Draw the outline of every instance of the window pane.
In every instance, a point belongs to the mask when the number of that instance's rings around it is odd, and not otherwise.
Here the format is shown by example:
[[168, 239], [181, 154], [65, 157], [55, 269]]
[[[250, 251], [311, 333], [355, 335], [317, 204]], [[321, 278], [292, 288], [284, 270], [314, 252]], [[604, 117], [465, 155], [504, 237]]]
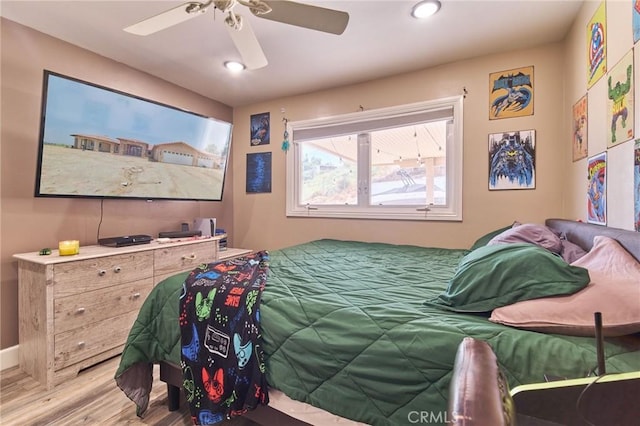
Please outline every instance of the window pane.
[[286, 216], [407, 220], [462, 220], [463, 96], [447, 98], [288, 123], [293, 143], [287, 157]]
[[371, 187], [370, 204], [397, 206], [402, 205], [446, 205], [446, 120], [371, 132]]
[[351, 135], [342, 137], [316, 140], [302, 143], [300, 149], [302, 164], [302, 181], [300, 199], [300, 204], [331, 205], [357, 204], [357, 135]]

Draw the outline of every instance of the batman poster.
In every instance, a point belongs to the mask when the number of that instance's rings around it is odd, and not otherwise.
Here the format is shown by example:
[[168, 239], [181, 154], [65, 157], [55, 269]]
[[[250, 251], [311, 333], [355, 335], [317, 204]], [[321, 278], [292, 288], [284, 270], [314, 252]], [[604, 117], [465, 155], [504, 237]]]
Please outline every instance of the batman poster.
[[529, 66], [490, 74], [489, 118], [492, 120], [497, 119], [516, 117], [533, 115], [534, 99], [534, 66]]

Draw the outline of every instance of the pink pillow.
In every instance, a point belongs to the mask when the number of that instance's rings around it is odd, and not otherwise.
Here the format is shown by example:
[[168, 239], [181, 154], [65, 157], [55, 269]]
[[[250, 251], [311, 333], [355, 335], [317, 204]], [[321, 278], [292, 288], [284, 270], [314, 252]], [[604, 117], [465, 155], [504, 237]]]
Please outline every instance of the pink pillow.
[[490, 321], [514, 327], [536, 331], [579, 336], [591, 336], [595, 335], [594, 320], [594, 312], [602, 312], [603, 334], [607, 336], [618, 336], [640, 332], [640, 264], [616, 240], [598, 235], [594, 240], [594, 246], [587, 254], [572, 264], [589, 270], [591, 282], [587, 287], [571, 295], [527, 300], [493, 310]]
[[[571, 264], [574, 266], [582, 266], [590, 271], [594, 270], [601, 271], [611, 276], [627, 276], [630, 278], [640, 279], [640, 263], [614, 239], [606, 236], [596, 236], [593, 241], [594, 243], [590, 251], [584, 256]], [[640, 287], [640, 280], [638, 284]]]
[[546, 226], [537, 224], [521, 224], [515, 223], [512, 228], [501, 233], [490, 240], [487, 245], [505, 244], [514, 243], [528, 243], [537, 245], [557, 254], [561, 253], [562, 249], [562, 244], [559, 236]]

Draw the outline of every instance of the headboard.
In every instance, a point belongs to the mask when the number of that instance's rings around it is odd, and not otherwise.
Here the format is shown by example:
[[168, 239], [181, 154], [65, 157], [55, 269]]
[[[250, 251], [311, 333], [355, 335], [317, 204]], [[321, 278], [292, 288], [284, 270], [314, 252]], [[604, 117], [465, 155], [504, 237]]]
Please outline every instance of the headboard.
[[563, 219], [556, 219], [550, 218], [545, 221], [546, 226], [552, 228], [565, 234], [568, 240], [580, 246], [587, 251], [590, 250], [593, 244], [593, 238], [598, 235], [602, 235], [610, 237], [616, 240], [640, 262], [640, 232], [637, 232], [615, 228]]

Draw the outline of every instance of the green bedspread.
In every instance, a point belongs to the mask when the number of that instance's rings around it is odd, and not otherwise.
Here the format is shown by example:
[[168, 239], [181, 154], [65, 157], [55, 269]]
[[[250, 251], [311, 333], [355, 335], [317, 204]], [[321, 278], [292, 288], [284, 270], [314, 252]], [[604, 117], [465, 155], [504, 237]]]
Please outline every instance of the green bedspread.
[[[270, 273], [262, 298], [260, 313], [268, 383], [292, 398], [306, 402], [341, 416], [376, 425], [408, 424], [419, 416], [415, 412], [428, 412], [431, 419], [445, 419], [449, 383], [457, 347], [464, 337], [471, 336], [487, 341], [494, 350], [511, 386], [542, 381], [544, 373], [571, 378], [583, 377], [596, 368], [597, 359], [594, 339], [546, 334], [518, 330], [489, 322], [486, 316], [455, 313], [424, 305], [424, 301], [438, 296], [445, 288], [459, 261], [469, 251], [328, 240], [321, 240], [271, 252]], [[158, 285], [145, 303], [131, 332], [116, 375], [117, 383], [144, 411], [151, 377], [151, 365], [164, 359], [179, 363], [178, 298], [186, 273], [169, 278]], [[639, 339], [606, 339], [607, 372], [640, 371]]]

